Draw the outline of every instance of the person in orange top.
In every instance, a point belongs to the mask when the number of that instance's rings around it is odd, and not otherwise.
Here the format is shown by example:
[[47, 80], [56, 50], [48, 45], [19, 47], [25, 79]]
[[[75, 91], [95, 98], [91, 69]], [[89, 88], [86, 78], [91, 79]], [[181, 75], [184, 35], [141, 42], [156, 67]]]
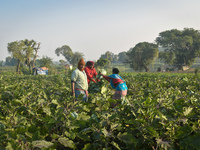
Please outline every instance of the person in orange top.
[[85, 72], [87, 76], [88, 86], [91, 81], [95, 83], [101, 81], [98, 79], [95, 80], [94, 78], [96, 78], [97, 74], [95, 67], [94, 69], [94, 64], [96, 64], [92, 61], [89, 61], [86, 63]]

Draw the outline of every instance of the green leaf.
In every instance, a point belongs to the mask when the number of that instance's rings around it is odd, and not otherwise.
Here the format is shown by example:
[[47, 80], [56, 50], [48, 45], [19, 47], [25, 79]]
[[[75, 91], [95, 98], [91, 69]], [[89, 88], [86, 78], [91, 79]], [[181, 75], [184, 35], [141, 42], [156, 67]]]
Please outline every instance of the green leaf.
[[34, 116], [35, 114], [32, 110], [28, 109], [27, 111], [32, 115]]
[[101, 136], [100, 132], [96, 131], [95, 131], [92, 133], [95, 140], [99, 140], [100, 138], [100, 134]]
[[191, 142], [190, 140], [189, 145], [190, 145], [194, 148], [192, 149], [198, 149], [196, 150], [200, 149], [200, 134], [198, 133], [199, 134], [195, 134], [195, 135], [191, 137]]
[[129, 144], [136, 143], [136, 141], [132, 134], [130, 134], [126, 132], [125, 131], [122, 135], [121, 131], [117, 136], [117, 138], [125, 143]]
[[184, 126], [179, 128], [180, 129], [176, 132], [176, 136], [180, 139], [185, 138], [183, 137], [188, 137], [189, 134], [193, 131], [191, 126], [187, 125]]
[[94, 120], [98, 122], [99, 122], [99, 121], [96, 114], [92, 114], [90, 118], [90, 120]]
[[5, 147], [0, 146], [0, 150], [5, 150]]
[[90, 150], [92, 146], [90, 145], [92, 144], [89, 143], [85, 144], [83, 149], [81, 150]]
[[111, 124], [111, 129], [112, 131], [117, 129], [117, 128], [119, 125], [119, 123], [114, 123], [116, 124]]
[[29, 132], [25, 132], [25, 134], [27, 137], [32, 138], [32, 134]]
[[113, 141], [110, 143], [117, 148], [119, 150], [121, 150], [118, 144]]
[[72, 111], [71, 116], [76, 119], [78, 116], [79, 115], [75, 112], [73, 112]]
[[63, 145], [66, 147], [72, 148], [76, 148], [76, 147], [73, 141], [68, 139], [69, 138], [59, 138], [58, 141]]
[[6, 128], [4, 124], [2, 123], [0, 123], [0, 131], [2, 131]]
[[40, 138], [40, 131], [36, 131], [33, 135], [33, 140], [39, 140]]
[[58, 135], [54, 133], [51, 135], [52, 140], [53, 139], [55, 139], [59, 138], [59, 135]]
[[43, 112], [44, 112], [49, 116], [51, 116], [51, 111], [49, 107], [43, 107]]
[[104, 128], [100, 131], [106, 136], [104, 137], [108, 137], [112, 134], [110, 133]]
[[157, 139], [157, 144], [160, 145], [161, 148], [166, 150], [169, 149], [170, 149], [171, 145], [170, 147], [170, 142], [168, 141], [162, 141], [161, 139]]
[[76, 138], [76, 134], [72, 131], [67, 132], [66, 130], [64, 134], [69, 138], [73, 140]]
[[191, 113], [191, 111], [194, 109], [190, 107], [186, 108], [183, 108], [184, 110], [183, 114], [186, 116]]
[[54, 145], [53, 144], [52, 142], [48, 142], [44, 140], [35, 140], [37, 141], [33, 141], [32, 144], [35, 149], [36, 147], [39, 148], [48, 148]]
[[57, 120], [56, 120], [52, 118], [52, 119], [49, 120], [48, 124], [53, 124], [57, 123]]
[[105, 94], [107, 91], [107, 89], [104, 85], [101, 89], [101, 94]]

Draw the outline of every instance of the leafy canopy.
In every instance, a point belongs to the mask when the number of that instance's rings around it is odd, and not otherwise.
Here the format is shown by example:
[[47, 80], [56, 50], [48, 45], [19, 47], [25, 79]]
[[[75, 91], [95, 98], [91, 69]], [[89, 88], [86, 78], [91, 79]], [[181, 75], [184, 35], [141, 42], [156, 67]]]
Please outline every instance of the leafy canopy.
[[57, 56], [63, 55], [68, 62], [73, 65], [77, 65], [80, 59], [84, 57], [84, 54], [79, 52], [75, 52], [73, 53], [72, 49], [67, 45], [63, 45], [63, 46], [56, 49], [55, 52]]
[[142, 43], [138, 43], [134, 48], [132, 48], [128, 51], [128, 55], [130, 66], [131, 67], [136, 71], [142, 71], [144, 68], [147, 72], [149, 70], [148, 67], [148, 65], [152, 63], [154, 59], [158, 56], [158, 46], [156, 44], [145, 42], [140, 42]]
[[167, 57], [163, 57], [162, 59], [166, 62], [173, 65], [174, 67], [178, 67], [178, 69], [181, 69], [184, 65], [191, 66], [192, 66], [196, 58], [199, 57], [200, 53], [200, 32], [191, 28], [184, 28], [184, 30], [183, 31], [175, 29], [165, 31], [160, 33], [158, 38], [157, 36], [156, 40], [157, 44], [158, 44], [166, 49], [163, 51], [167, 54], [164, 55], [173, 54], [174, 54], [174, 56], [169, 62], [169, 58]]

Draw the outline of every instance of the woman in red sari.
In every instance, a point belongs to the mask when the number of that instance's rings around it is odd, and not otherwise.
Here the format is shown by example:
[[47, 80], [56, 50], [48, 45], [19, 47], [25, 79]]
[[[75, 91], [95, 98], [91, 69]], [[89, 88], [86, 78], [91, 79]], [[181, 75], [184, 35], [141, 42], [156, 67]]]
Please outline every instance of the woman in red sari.
[[86, 63], [85, 72], [87, 76], [88, 86], [91, 81], [95, 83], [100, 81], [98, 80], [100, 79], [96, 79], [95, 81], [95, 79], [97, 75], [96, 69], [94, 67], [94, 62], [93, 61], [89, 61]]

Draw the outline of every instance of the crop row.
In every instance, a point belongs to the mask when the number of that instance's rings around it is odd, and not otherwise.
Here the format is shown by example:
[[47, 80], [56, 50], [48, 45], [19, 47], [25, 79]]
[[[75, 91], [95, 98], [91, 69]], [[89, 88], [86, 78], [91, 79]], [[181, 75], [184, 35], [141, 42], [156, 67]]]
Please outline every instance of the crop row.
[[164, 74], [154, 73], [150, 74], [144, 73], [135, 74], [127, 73], [122, 75], [126, 82], [129, 89], [126, 99], [122, 101], [122, 104], [114, 108], [110, 108], [110, 103], [115, 102], [112, 98], [113, 92], [109, 84], [102, 79], [101, 86], [96, 86], [97, 89], [90, 89], [90, 96], [88, 102], [77, 101], [71, 96], [70, 77], [58, 75], [52, 76], [37, 76], [15, 75], [0, 76], [0, 149], [47, 149], [51, 150], [56, 149], [132, 149], [140, 150], [155, 149], [200, 149], [200, 132], [199, 128], [200, 102], [200, 86], [199, 77], [191, 74]]

